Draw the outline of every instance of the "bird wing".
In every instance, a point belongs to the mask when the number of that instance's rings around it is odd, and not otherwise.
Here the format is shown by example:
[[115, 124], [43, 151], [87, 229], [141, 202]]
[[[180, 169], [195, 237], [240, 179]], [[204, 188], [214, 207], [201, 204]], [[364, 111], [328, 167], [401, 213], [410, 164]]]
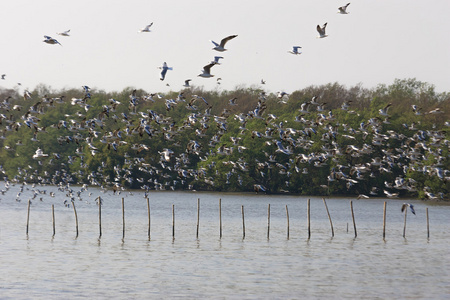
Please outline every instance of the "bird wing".
[[230, 36], [229, 36], [221, 40], [220, 46], [223, 47], [224, 47], [227, 42], [232, 39], [238, 36], [236, 35], [232, 35]]
[[214, 67], [214, 64], [209, 64], [203, 67], [203, 68], [206, 73], [210, 73], [210, 70], [213, 65]]

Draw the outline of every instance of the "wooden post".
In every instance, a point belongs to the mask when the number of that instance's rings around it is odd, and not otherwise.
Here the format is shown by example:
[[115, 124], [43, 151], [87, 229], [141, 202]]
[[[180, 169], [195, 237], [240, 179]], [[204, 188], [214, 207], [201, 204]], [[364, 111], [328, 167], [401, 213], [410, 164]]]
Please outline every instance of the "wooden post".
[[286, 209], [287, 225], [287, 238], [289, 241], [289, 233], [290, 235], [289, 228], [289, 216], [288, 207], [286, 204]]
[[245, 224], [244, 211], [244, 207], [242, 204], [241, 209], [242, 214], [243, 230], [243, 239], [245, 239]]
[[355, 219], [354, 214], [352, 200], [350, 202], [352, 217], [354, 227], [355, 237], [356, 239], [357, 235], [357, 232]]
[[151, 221], [150, 206], [149, 199], [150, 198], [146, 197], [148, 210], [148, 239], [150, 240], [151, 235], [150, 234], [151, 230], [150, 232], [151, 226]]
[[101, 238], [102, 234], [101, 216], [101, 211], [102, 201], [100, 196], [97, 198], [99, 210], [99, 238]]
[[27, 216], [26, 234], [28, 237], [29, 227], [29, 222], [30, 210], [31, 200], [29, 199], [28, 201]]
[[334, 230], [331, 218], [326, 202], [324, 198], [322, 198], [326, 209], [327, 213], [330, 223], [332, 233], [332, 237], [334, 237]]
[[125, 237], [125, 210], [124, 203], [124, 199], [122, 196], [122, 215], [123, 231], [123, 237], [122, 239], [126, 238]]
[[426, 209], [427, 226], [427, 237], [429, 240], [430, 236], [430, 230], [429, 221], [428, 206]]
[[172, 236], [174, 240], [175, 238], [175, 212], [174, 203], [172, 206]]
[[387, 203], [385, 200], [383, 210], [383, 240], [385, 239], [385, 235], [386, 223], [386, 211]]
[[198, 239], [199, 235], [199, 227], [200, 211], [200, 200], [198, 197], [197, 204], [197, 217], [196, 234], [196, 239]]
[[52, 203], [52, 221], [53, 229], [53, 233], [52, 237], [56, 236], [55, 235], [55, 215], [54, 210], [54, 206]]
[[75, 219], [76, 223], [76, 238], [77, 238], [79, 234], [78, 225], [77, 211], [76, 210], [75, 204], [73, 201], [72, 205], [74, 210]]
[[405, 239], [406, 233], [406, 225], [407, 215], [408, 207], [406, 207], [405, 210], [404, 219], [404, 223], [403, 236]]
[[310, 199], [308, 199], [307, 202], [307, 224], [308, 236], [308, 240], [309, 240], [311, 235], [310, 224]]
[[270, 233], [270, 204], [268, 204], [268, 222], [267, 235], [267, 239], [269, 239]]
[[220, 240], [222, 237], [222, 214], [221, 201], [221, 197], [219, 200], [219, 230]]

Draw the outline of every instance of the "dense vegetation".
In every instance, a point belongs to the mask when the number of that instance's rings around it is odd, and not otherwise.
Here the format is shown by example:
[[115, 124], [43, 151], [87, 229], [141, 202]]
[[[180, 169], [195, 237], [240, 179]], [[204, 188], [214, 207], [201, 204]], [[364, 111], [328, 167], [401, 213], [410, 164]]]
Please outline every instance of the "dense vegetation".
[[308, 195], [343, 194], [382, 196], [391, 195], [437, 199], [447, 199], [450, 191], [449, 162], [449, 142], [446, 138], [449, 129], [450, 97], [449, 93], [436, 93], [432, 85], [409, 78], [368, 90], [360, 85], [347, 88], [337, 83], [308, 87], [284, 96], [280, 94], [265, 94], [261, 87], [239, 87], [232, 91], [205, 91], [196, 87], [162, 95], [127, 88], [121, 92], [109, 92], [81, 88], [56, 91], [42, 84], [28, 94], [18, 90], [0, 90], [0, 117], [1, 125], [0, 158], [2, 177], [13, 182], [31, 182], [45, 184], [85, 184], [117, 189], [130, 188], [157, 189], [185, 189], [231, 191], [289, 192]]

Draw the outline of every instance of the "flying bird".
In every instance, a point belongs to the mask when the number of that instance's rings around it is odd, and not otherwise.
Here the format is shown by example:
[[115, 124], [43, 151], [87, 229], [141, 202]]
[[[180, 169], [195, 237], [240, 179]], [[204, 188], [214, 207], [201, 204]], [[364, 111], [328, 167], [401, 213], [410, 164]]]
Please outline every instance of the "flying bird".
[[138, 33], [147, 32], [151, 32], [150, 28], [153, 24], [153, 22], [151, 23], [148, 25], [147, 25], [139, 30]]
[[401, 208], [401, 210], [403, 213], [405, 209], [409, 206], [412, 213], [415, 215], [415, 213], [414, 206], [412, 204], [408, 203], [404, 203]]
[[215, 65], [216, 64], [211, 63], [203, 67], [202, 73], [197, 76], [201, 77], [208, 78], [215, 76], [210, 73], [210, 71], [211, 67]]
[[68, 30], [61, 32], [57, 33], [58, 35], [65, 36], [71, 36], [69, 34], [70, 30]]
[[2, 74], [1, 77], [2, 80], [5, 80], [6, 74]]
[[301, 54], [303, 52], [299, 52], [299, 49], [303, 47], [297, 46], [293, 46], [293, 50], [287, 51], [292, 54], [297, 55]]
[[350, 13], [346, 11], [348, 6], [351, 4], [349, 3], [348, 3], [344, 6], [342, 6], [337, 9], [339, 10], [338, 13], [341, 14], [346, 14]]
[[319, 34], [318, 38], [324, 38], [328, 36], [327, 34], [326, 36], [325, 28], [326, 30], [327, 23], [325, 23], [321, 28], [320, 25], [317, 25], [317, 30]]
[[45, 38], [43, 42], [47, 43], [48, 44], [58, 44], [62, 46], [56, 39], [52, 38], [49, 36], [44, 36], [44, 38]]
[[168, 70], [173, 70], [173, 68], [172, 67], [168, 67], [167, 63], [165, 62], [164, 62], [162, 67], [159, 67], [159, 69], [162, 69], [160, 77], [160, 79], [162, 82], [165, 78], [166, 74]]
[[219, 60], [224, 58], [221, 56], [215, 56], [213, 61], [211, 61], [211, 64], [219, 64], [220, 66]]
[[186, 81], [185, 79], [185, 82], [183, 86], [186, 87], [190, 87], [190, 83], [191, 79], [187, 79]]
[[236, 35], [231, 35], [221, 40], [220, 44], [218, 44], [215, 42], [211, 40], [211, 42], [216, 46], [212, 49], [214, 50], [222, 52], [228, 50], [226, 49], [225, 48], [225, 44], [230, 40], [238, 36]]

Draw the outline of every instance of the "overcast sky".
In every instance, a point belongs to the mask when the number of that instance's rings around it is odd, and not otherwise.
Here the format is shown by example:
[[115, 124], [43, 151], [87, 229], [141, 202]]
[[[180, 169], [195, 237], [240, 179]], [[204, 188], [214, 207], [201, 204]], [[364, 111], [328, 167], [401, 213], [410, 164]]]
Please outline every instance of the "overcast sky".
[[[347, 15], [337, 14], [338, 8], [348, 2], [333, 0], [260, 1], [248, 0], [192, 0], [188, 1], [112, 0], [78, 1], [50, 0], [14, 0], [3, 3], [0, 12], [1, 43], [0, 74], [6, 74], [5, 80], [0, 80], [0, 87], [13, 88], [20, 82], [23, 88], [32, 89], [41, 82], [55, 89], [68, 88], [79, 88], [83, 85], [107, 91], [120, 91], [126, 87], [140, 88], [150, 92], [179, 91], [186, 79], [192, 79], [191, 86], [202, 86], [207, 90], [233, 90], [236, 86], [260, 87], [269, 92], [285, 91], [289, 93], [308, 86], [337, 82], [349, 87], [360, 83], [369, 89], [381, 83], [391, 84], [395, 78], [414, 78], [435, 85], [438, 92], [450, 92], [450, 0], [362, 0], [350, 2]], [[222, 64], [212, 67], [213, 78], [200, 78], [201, 69], [213, 59], [215, 55], [223, 56]], [[213, 50], [211, 40], [218, 42], [223, 38], [235, 34], [239, 36], [226, 44], [227, 51], [221, 53]], [[174, 69], [168, 72], [165, 80], [161, 82], [159, 66], [164, 62]], [[326, 23], [328, 37], [321, 39], [317, 38], [316, 26]], [[56, 38], [63, 46], [44, 44], [44, 35]], [[302, 54], [297, 56], [287, 52], [295, 45], [302, 47]], [[151, 32], [139, 34], [137, 30], [152, 22]], [[60, 36], [55, 33], [71, 29], [69, 37]], [[260, 85], [261, 78], [266, 81], [266, 85]], [[215, 80], [222, 77], [220, 86]]]

